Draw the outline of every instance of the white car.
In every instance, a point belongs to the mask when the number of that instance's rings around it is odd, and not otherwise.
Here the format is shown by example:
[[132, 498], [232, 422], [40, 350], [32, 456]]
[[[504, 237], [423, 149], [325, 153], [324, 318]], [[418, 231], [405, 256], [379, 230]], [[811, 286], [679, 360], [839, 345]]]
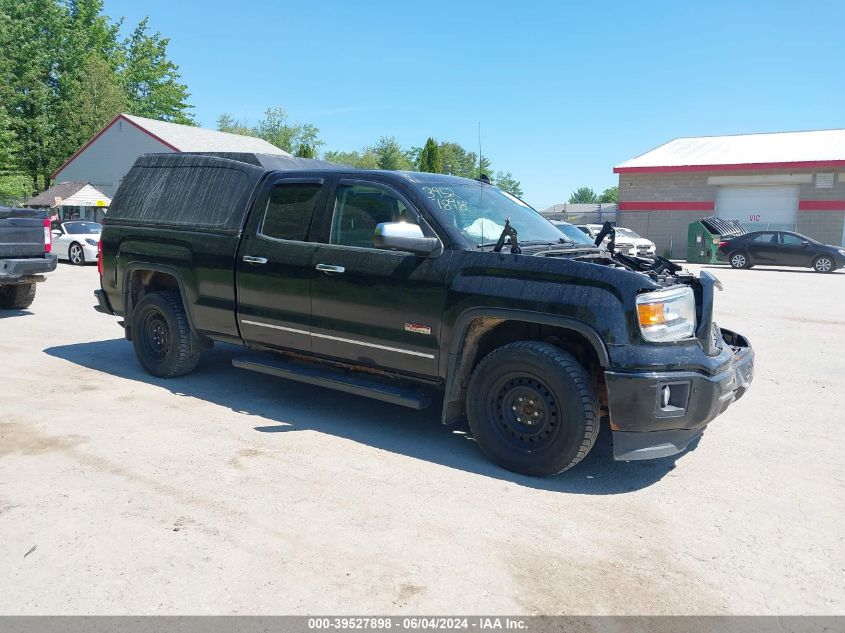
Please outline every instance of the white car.
[[652, 241], [642, 237], [634, 231], [630, 229], [622, 227], [615, 227], [616, 231], [617, 241], [622, 240], [633, 243], [636, 250], [636, 254], [640, 256], [654, 256], [656, 253], [656, 246]]
[[[616, 242], [615, 246], [617, 251], [623, 254], [631, 256], [654, 256], [656, 252], [656, 246], [650, 240], [643, 238], [638, 234], [630, 229], [616, 226]], [[588, 224], [586, 225], [579, 225], [579, 229], [594, 239], [602, 229], [602, 225], [598, 224]], [[606, 250], [609, 237], [606, 236], [599, 248]]]
[[98, 247], [102, 226], [98, 223], [90, 221], [74, 220], [67, 221], [52, 222], [52, 252], [57, 254], [59, 260], [68, 260], [73, 264], [80, 265], [97, 261], [98, 253]]

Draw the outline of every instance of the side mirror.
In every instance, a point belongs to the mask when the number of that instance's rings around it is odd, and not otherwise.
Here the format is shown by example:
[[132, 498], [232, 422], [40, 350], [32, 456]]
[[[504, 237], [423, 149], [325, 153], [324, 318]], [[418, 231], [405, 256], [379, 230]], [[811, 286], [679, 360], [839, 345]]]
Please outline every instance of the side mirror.
[[808, 247], [810, 246], [810, 242], [806, 241], [803, 241], [802, 243], [802, 247]]
[[52, 232], [52, 236], [55, 238], [61, 237], [62, 233], [61, 231], [57, 229], [53, 229]]
[[374, 246], [379, 249], [411, 252], [416, 255], [425, 257], [430, 255], [438, 248], [439, 242], [435, 237], [425, 237], [419, 225], [406, 222], [391, 222], [387, 223], [380, 223], [376, 226], [373, 238]]

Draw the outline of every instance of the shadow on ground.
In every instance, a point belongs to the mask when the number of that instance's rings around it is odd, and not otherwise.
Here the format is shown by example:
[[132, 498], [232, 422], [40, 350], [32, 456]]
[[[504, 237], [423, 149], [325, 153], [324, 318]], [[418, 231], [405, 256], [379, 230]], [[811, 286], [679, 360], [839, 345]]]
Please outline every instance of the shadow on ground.
[[0, 309], [0, 319], [18, 316], [31, 316], [33, 313], [27, 309]]
[[233, 368], [231, 359], [247, 354], [241, 347], [220, 344], [204, 354], [199, 366], [192, 374], [174, 379], [160, 379], [144, 373], [134, 356], [131, 344], [122, 338], [52, 347], [44, 350], [48, 355], [121, 378], [156, 385], [180, 396], [198, 398], [230, 409], [242, 415], [262, 417], [261, 423], [249, 422], [257, 432], [277, 434], [279, 443], [284, 442], [286, 433], [307, 430], [330, 434], [395, 453], [492, 478], [513, 482], [531, 488], [574, 494], [618, 494], [641, 489], [658, 481], [674, 467], [676, 456], [662, 459], [627, 463], [613, 461], [609, 429], [603, 428], [594, 448], [585, 460], [565, 473], [550, 478], [534, 478], [511, 473], [489, 462], [472, 440], [466, 427], [442, 426], [439, 416], [442, 400], [436, 400], [428, 410], [415, 411], [364, 398]]

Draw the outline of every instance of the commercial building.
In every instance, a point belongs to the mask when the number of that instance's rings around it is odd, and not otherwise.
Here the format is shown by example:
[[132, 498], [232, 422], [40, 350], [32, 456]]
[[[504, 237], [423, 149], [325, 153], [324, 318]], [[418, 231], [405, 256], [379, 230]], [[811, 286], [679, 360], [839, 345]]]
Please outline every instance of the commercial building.
[[190, 152], [235, 152], [268, 154], [289, 156], [289, 154], [262, 139], [145, 118], [127, 114], [119, 114], [51, 175], [55, 183], [83, 182], [91, 184], [111, 198], [121, 181], [139, 156], [146, 153]]
[[66, 182], [55, 185], [29, 200], [24, 206], [31, 208], [41, 208], [46, 210], [51, 217], [60, 220], [71, 220], [75, 219], [97, 221], [101, 221], [111, 203], [111, 199], [103, 192], [87, 182]]
[[748, 231], [769, 229], [792, 230], [829, 244], [845, 245], [845, 129], [676, 139], [616, 166], [613, 171], [619, 175], [618, 224], [631, 228], [655, 242], [661, 254], [671, 248], [674, 257], [684, 254], [689, 222], [711, 216], [738, 220]]

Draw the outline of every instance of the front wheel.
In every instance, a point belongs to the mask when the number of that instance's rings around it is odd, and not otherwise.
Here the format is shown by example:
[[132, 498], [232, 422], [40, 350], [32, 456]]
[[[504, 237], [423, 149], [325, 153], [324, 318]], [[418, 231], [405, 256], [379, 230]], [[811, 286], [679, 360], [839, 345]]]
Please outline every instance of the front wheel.
[[68, 252], [68, 257], [70, 262], [75, 265], [82, 265], [86, 263], [83, 247], [79, 244], [75, 242], [70, 245]]
[[197, 366], [201, 349], [200, 342], [191, 330], [186, 313], [179, 294], [174, 292], [153, 292], [143, 297], [134, 310], [132, 318], [132, 336], [135, 353], [141, 364], [148, 373], [160, 377], [173, 377], [189, 373]]
[[828, 273], [832, 272], [835, 268], [835, 264], [831, 257], [825, 256], [820, 256], [814, 260], [813, 264], [813, 268], [816, 272], [821, 273]]
[[738, 269], [750, 268], [750, 262], [749, 258], [745, 253], [741, 252], [736, 252], [731, 254], [729, 258], [730, 264], [733, 268]]
[[467, 409], [470, 428], [481, 449], [492, 461], [509, 470], [528, 475], [552, 475], [568, 469], [585, 457], [594, 444], [599, 431], [598, 405], [596, 392], [585, 368], [570, 354], [549, 344], [533, 341], [522, 341], [506, 345], [492, 352], [481, 361], [473, 372], [468, 389]]

